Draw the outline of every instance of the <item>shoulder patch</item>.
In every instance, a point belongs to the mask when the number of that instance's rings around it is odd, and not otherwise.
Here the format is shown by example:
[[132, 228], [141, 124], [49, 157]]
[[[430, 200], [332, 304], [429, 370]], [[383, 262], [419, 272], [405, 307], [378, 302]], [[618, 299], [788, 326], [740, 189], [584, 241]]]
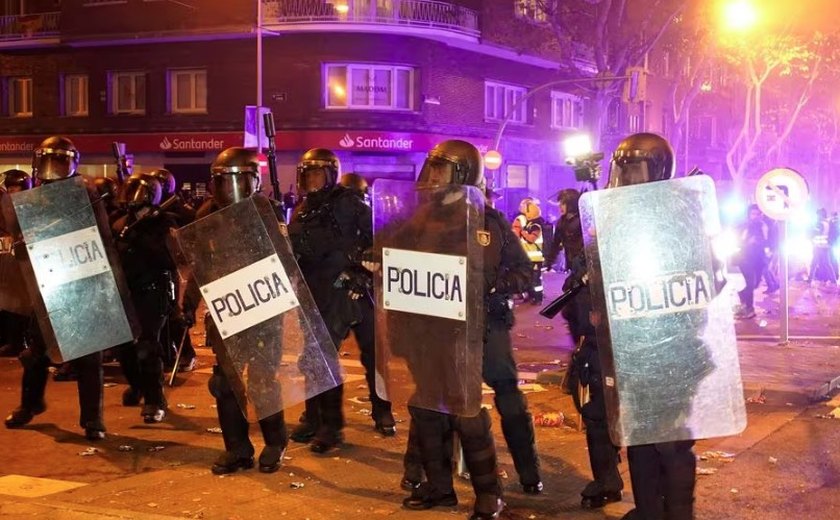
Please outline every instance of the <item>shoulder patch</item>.
[[278, 225], [280, 233], [282, 236], [287, 238], [289, 237], [288, 228], [286, 224], [282, 222], [279, 222]]
[[484, 230], [477, 230], [477, 238], [478, 242], [481, 246], [486, 247], [490, 245], [491, 241], [491, 232]]

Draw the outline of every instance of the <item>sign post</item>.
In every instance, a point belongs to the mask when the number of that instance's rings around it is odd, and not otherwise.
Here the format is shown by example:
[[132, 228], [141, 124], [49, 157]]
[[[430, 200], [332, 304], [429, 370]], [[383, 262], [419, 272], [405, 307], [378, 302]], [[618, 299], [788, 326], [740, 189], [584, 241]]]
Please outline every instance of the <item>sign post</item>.
[[765, 173], [759, 180], [756, 186], [755, 198], [759, 207], [764, 214], [771, 218], [781, 222], [779, 242], [780, 246], [781, 293], [780, 298], [780, 326], [781, 344], [788, 344], [790, 335], [789, 324], [789, 262], [786, 244], [787, 236], [787, 219], [807, 202], [809, 193], [807, 183], [802, 175], [794, 170], [786, 168], [778, 168]]

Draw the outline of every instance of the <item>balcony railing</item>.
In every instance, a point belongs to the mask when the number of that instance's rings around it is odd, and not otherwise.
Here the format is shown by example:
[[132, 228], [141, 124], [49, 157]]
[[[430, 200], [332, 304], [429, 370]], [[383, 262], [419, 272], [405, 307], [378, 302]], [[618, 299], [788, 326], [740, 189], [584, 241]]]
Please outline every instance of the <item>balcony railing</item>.
[[56, 37], [59, 35], [59, 22], [60, 12], [48, 12], [36, 14], [0, 16], [0, 42]]
[[265, 25], [282, 24], [336, 23], [359, 24], [372, 24], [392, 26], [405, 26], [448, 30], [475, 37], [479, 36], [478, 14], [473, 10], [446, 2], [428, 0], [263, 0], [264, 20]]

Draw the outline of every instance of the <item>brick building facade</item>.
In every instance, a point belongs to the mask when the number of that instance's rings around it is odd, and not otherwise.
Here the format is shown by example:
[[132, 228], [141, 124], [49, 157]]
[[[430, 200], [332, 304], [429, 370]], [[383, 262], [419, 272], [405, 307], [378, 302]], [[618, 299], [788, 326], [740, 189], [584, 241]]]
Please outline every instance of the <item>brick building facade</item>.
[[[371, 177], [414, 178], [427, 150], [439, 139], [458, 136], [472, 141], [484, 150], [491, 146], [502, 119], [512, 112], [500, 146], [505, 161], [493, 180], [508, 194], [503, 204], [510, 210], [526, 193], [543, 197], [575, 182], [561, 155], [560, 140], [583, 124], [585, 100], [558, 89], [547, 89], [512, 111], [515, 102], [534, 87], [563, 77], [558, 63], [540, 44], [545, 28], [531, 22], [514, 0], [469, 0], [446, 2], [423, 0], [262, 0], [262, 104], [274, 113], [278, 131], [278, 160], [282, 186], [293, 183], [295, 159], [308, 147], [321, 146], [337, 150], [346, 169]], [[167, 166], [182, 180], [193, 184], [205, 181], [210, 161], [221, 148], [244, 143], [245, 105], [257, 105], [257, 2], [241, 0], [33, 0], [5, 0], [0, 26], [0, 75], [2, 82], [0, 168], [28, 164], [31, 150], [45, 134], [68, 134], [82, 150], [85, 175], [112, 174], [111, 140], [124, 141], [138, 168]]]

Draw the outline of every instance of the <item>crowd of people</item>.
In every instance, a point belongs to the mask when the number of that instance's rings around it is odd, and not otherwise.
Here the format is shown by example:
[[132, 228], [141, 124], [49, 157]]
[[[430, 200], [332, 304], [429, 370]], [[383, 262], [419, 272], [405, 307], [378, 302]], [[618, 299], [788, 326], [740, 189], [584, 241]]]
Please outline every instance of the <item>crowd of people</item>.
[[[163, 169], [129, 175], [123, 179], [88, 179], [86, 188], [103, 244], [114, 252], [111, 265], [121, 293], [133, 339], [110, 347], [128, 383], [121, 404], [141, 407], [142, 421], [150, 425], [165, 421], [168, 409], [163, 368], [176, 362], [169, 347], [188, 337], [202, 296], [194, 280], [184, 279], [184, 260], [166, 246], [179, 229], [261, 195], [259, 155], [253, 150], [233, 147], [219, 154], [209, 171], [211, 196], [196, 208], [176, 190], [175, 176]], [[339, 158], [330, 150], [319, 148], [306, 152], [298, 162], [296, 190], [300, 201], [288, 196], [271, 202], [280, 234], [286, 238], [333, 346], [338, 346], [353, 332], [361, 351], [372, 408], [373, 428], [386, 437], [398, 433], [390, 402], [376, 392], [376, 300], [372, 287], [383, 259], [373, 250], [374, 232], [367, 184], [362, 177], [342, 174]], [[503, 435], [526, 494], [544, 492], [533, 420], [519, 386], [510, 333], [513, 322], [513, 296], [524, 295], [536, 306], [543, 302], [542, 272], [556, 264], [562, 251], [563, 268], [570, 272], [564, 290], [579, 289], [586, 270], [578, 191], [569, 188], [558, 193], [561, 218], [554, 227], [543, 220], [537, 202], [526, 198], [512, 223], [487, 203], [479, 236], [484, 270], [480, 319], [484, 325], [481, 373], [475, 386], [462, 391], [480, 394], [481, 379], [493, 388]], [[498, 518], [504, 507], [489, 414], [483, 407], [477, 415], [453, 414], [447, 406], [420, 406], [416, 395], [408, 399], [410, 421], [401, 486], [411, 494], [403, 501], [404, 508], [417, 510], [458, 504], [452, 480], [455, 436], [459, 440], [475, 494], [473, 520]], [[587, 290], [577, 292], [563, 311], [576, 345], [568, 386], [583, 417], [593, 479], [581, 492], [581, 507], [591, 510], [621, 500], [624, 483], [618, 471], [619, 448], [610, 437], [604, 392], [604, 382], [592, 314], [596, 304]], [[636, 507], [626, 519], [688, 519], [693, 517], [694, 460], [692, 439], [633, 446], [628, 453]], [[7, 428], [22, 428], [47, 409], [44, 397], [49, 365], [57, 360], [51, 347], [58, 343], [43, 295], [30, 283], [28, 310], [2, 311], [4, 340], [19, 354], [23, 368], [20, 405], [4, 420]], [[0, 229], [5, 259], [14, 258], [23, 277], [33, 274], [18, 207], [11, 203], [19, 193], [76, 180], [80, 154], [70, 139], [51, 136], [35, 150], [32, 173], [11, 170], [0, 176], [4, 209]], [[307, 398], [300, 422], [288, 433], [283, 410], [258, 417], [265, 448], [257, 459], [260, 472], [278, 471], [289, 440], [308, 444], [312, 453], [323, 454], [340, 448], [343, 440], [342, 384], [337, 384]], [[225, 448], [211, 468], [214, 474], [228, 474], [255, 466], [255, 451], [240, 394], [242, 384], [226, 346], [230, 333], [206, 318], [207, 336], [217, 358], [208, 387], [215, 400]], [[452, 212], [468, 202], [451, 187], [470, 187], [486, 194], [481, 154], [471, 143], [454, 140], [442, 142], [429, 152], [416, 186], [444, 191], [433, 201], [435, 212]], [[610, 188], [670, 180], [674, 174], [673, 152], [664, 138], [640, 133], [625, 140], [614, 155]], [[102, 440], [106, 434], [103, 404], [103, 351], [72, 358], [66, 363], [78, 382], [80, 426], [88, 440]], [[752, 220], [745, 235], [766, 244], [770, 238], [765, 223]], [[754, 257], [747, 270], [752, 281], [764, 273], [764, 261]], [[188, 342], [178, 361], [190, 370], [195, 354]], [[413, 338], [400, 338], [409, 352], [423, 342]], [[406, 355], [413, 375], [417, 356]], [[259, 377], [260, 367], [250, 367], [249, 377]], [[283, 385], [268, 376], [263, 385]]]

